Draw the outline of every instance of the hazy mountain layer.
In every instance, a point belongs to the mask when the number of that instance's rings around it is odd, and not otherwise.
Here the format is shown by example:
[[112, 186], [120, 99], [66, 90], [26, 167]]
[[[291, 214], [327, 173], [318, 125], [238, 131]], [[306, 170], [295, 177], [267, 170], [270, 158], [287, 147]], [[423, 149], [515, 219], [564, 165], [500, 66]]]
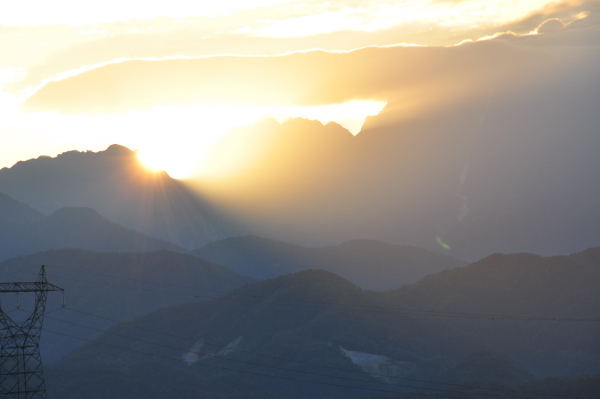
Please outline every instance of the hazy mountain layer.
[[106, 251], [153, 251], [161, 249], [172, 250], [183, 250], [176, 245], [141, 233], [114, 223], [108, 220], [91, 208], [62, 208], [47, 216], [43, 215], [30, 207], [2, 195], [0, 199], [0, 260], [21, 255], [26, 255], [45, 250], [67, 248], [76, 248]]
[[95, 209], [107, 218], [123, 225], [182, 246], [196, 247], [204, 242], [224, 237], [224, 222], [216, 215], [216, 211], [180, 183], [164, 173], [152, 173], [141, 166], [134, 151], [115, 144], [106, 150], [98, 153], [72, 151], [64, 153], [55, 158], [44, 157], [17, 163], [14, 167], [0, 170], [0, 191], [41, 211], [50, 213], [64, 207], [87, 207]]
[[438, 253], [410, 246], [391, 245], [382, 242], [367, 240], [355, 240], [333, 246], [319, 247], [305, 247], [253, 236], [246, 236], [221, 240], [208, 244], [195, 252], [198, 256], [217, 263], [226, 265], [241, 274], [259, 278], [267, 278], [308, 269], [321, 269], [330, 271], [348, 279], [364, 289], [382, 290], [397, 288], [403, 285], [414, 282], [426, 275], [460, 265], [460, 261]]
[[[600, 8], [596, 0], [585, 5], [587, 17], [566, 25], [554, 20], [540, 27], [540, 35], [518, 35], [507, 33], [490, 39], [449, 47], [379, 47], [339, 53], [311, 51], [276, 57], [227, 56], [190, 59], [134, 60], [107, 65], [48, 84], [26, 101], [31, 108], [70, 113], [144, 111], [160, 105], [226, 104], [257, 105], [306, 105], [337, 104], [354, 99], [376, 99], [389, 104], [379, 115], [369, 118], [357, 137], [334, 124], [292, 120], [284, 124], [266, 123], [235, 133], [221, 148], [211, 149], [205, 160], [208, 168], [223, 163], [242, 164], [232, 175], [197, 182], [203, 191], [215, 196], [256, 234], [311, 245], [365, 237], [426, 248], [447, 248], [454, 257], [472, 260], [497, 252], [531, 251], [548, 255], [567, 253], [598, 245], [600, 186], [595, 172], [600, 169], [597, 105], [600, 99], [599, 53], [596, 45], [600, 36]], [[94, 206], [113, 220], [122, 220]], [[0, 173], [0, 188], [7, 181]]]

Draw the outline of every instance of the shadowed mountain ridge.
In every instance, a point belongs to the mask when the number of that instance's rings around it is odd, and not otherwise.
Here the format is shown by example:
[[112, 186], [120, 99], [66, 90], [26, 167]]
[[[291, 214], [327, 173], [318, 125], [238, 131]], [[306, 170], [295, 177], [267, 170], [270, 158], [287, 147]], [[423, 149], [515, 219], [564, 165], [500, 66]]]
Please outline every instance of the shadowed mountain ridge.
[[373, 240], [352, 240], [336, 245], [317, 247], [306, 247], [255, 236], [243, 236], [230, 238], [211, 243], [193, 252], [199, 256], [218, 263], [227, 265], [241, 274], [259, 278], [266, 278], [307, 269], [324, 269], [340, 275], [367, 289], [383, 290], [395, 288], [414, 282], [428, 274], [434, 273], [449, 268], [459, 266], [462, 262], [445, 255], [415, 247], [389, 244]]
[[[50, 295], [45, 325], [50, 331], [43, 334], [42, 346], [45, 360], [53, 363], [112, 325], [164, 307], [220, 296], [252, 281], [224, 267], [204, 261], [194, 256], [165, 250], [141, 253], [127, 252], [98, 252], [79, 249], [59, 249], [15, 258], [0, 263], [0, 273], [3, 281], [35, 281], [41, 263], [46, 265], [49, 280], [65, 289], [67, 308], [61, 309], [59, 296]], [[14, 310], [14, 297], [4, 297], [2, 305], [4, 310]], [[82, 339], [69, 338], [68, 333], [73, 333]], [[59, 334], [66, 331], [68, 336]]]
[[[545, 376], [572, 376], [598, 373], [600, 369], [598, 339], [600, 325], [592, 320], [600, 314], [598, 290], [600, 271], [596, 260], [597, 248], [576, 254], [562, 257], [543, 257], [530, 254], [494, 255], [470, 265], [434, 274], [400, 290], [384, 293], [366, 291], [327, 271], [308, 270], [249, 285], [216, 300], [174, 307], [153, 313], [114, 328], [55, 366], [51, 375], [61, 376], [61, 382], [55, 381], [56, 393], [67, 395], [81, 384], [93, 386], [101, 382], [92, 375], [109, 373], [123, 398], [159, 397], [147, 373], [182, 378], [188, 385], [179, 384], [173, 388], [180, 398], [193, 398], [197, 389], [205, 389], [228, 398], [244, 398], [243, 393], [218, 384], [223, 378], [233, 381], [252, 381], [265, 397], [303, 398], [308, 397], [336, 398], [367, 397], [369, 393], [355, 387], [433, 393], [433, 387], [453, 397], [479, 397], [483, 390], [491, 390], [492, 394], [521, 398], [521, 389], [540, 390], [533, 379]], [[145, 355], [140, 359], [123, 351], [104, 349], [108, 344], [131, 345], [157, 358], [149, 363]], [[132, 379], [144, 381], [144, 392], [134, 391], [126, 385]], [[165, 346], [158, 347], [148, 341], [157, 339]], [[413, 381], [435, 381], [423, 386]], [[576, 321], [575, 317], [587, 317], [589, 321]], [[267, 375], [255, 376], [256, 371]]]
[[123, 225], [181, 246], [196, 246], [200, 243], [220, 238], [228, 231], [223, 217], [205, 201], [187, 189], [185, 185], [163, 172], [151, 172], [142, 167], [135, 151], [119, 145], [112, 145], [104, 151], [96, 152], [68, 151], [53, 158], [45, 157], [19, 162], [12, 167], [0, 170], [0, 186], [2, 192], [43, 212], [50, 213], [64, 207], [84, 207], [96, 209], [99, 213]]
[[0, 221], [2, 225], [0, 232], [0, 260], [21, 255], [26, 255], [45, 250], [65, 248], [78, 248], [103, 251], [149, 251], [161, 249], [176, 251], [182, 251], [181, 247], [163, 240], [157, 239], [112, 222], [102, 216], [93, 209], [82, 207], [61, 208], [46, 216], [26, 205], [10, 199], [7, 195], [2, 195], [0, 202]]

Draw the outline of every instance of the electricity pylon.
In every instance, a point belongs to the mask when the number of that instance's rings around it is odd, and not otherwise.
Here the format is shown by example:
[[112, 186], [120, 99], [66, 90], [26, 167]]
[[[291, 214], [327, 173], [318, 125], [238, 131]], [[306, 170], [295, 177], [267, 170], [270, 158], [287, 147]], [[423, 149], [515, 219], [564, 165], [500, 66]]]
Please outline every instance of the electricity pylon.
[[62, 288], [48, 282], [45, 270], [45, 266], [41, 266], [38, 282], [18, 282], [0, 283], [0, 294], [5, 293], [32, 293], [36, 296], [33, 311], [25, 321], [19, 322], [14, 320], [0, 307], [0, 398], [13, 399], [46, 399], [46, 390], [39, 344], [48, 292], [57, 291], [63, 293], [63, 305], [64, 303], [64, 292]]

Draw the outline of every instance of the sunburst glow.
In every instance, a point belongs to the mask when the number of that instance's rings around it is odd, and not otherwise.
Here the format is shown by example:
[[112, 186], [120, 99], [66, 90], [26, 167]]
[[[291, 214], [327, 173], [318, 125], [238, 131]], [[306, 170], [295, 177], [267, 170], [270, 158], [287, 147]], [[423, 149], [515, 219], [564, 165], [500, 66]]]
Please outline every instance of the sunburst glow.
[[[18, 130], [23, 142], [68, 142], [74, 149], [102, 149], [113, 143], [120, 143], [138, 151], [138, 159], [149, 170], [167, 172], [170, 176], [180, 179], [206, 174], [208, 170], [220, 173], [213, 165], [207, 165], [211, 151], [227, 137], [227, 133], [234, 128], [251, 125], [265, 118], [272, 118], [281, 123], [291, 118], [305, 118], [319, 121], [323, 123], [336, 122], [354, 134], [358, 134], [366, 118], [378, 114], [387, 102], [374, 100], [354, 100], [337, 104], [326, 104], [315, 106], [244, 106], [229, 104], [170, 107], [161, 107], [146, 111], [94, 116], [86, 115], [63, 115], [55, 113], [25, 113], [19, 110], [16, 97], [7, 97], [4, 102], [7, 109], [10, 104], [13, 111], [1, 122], [4, 128]], [[62, 152], [58, 147], [54, 154]], [[53, 134], [47, 133], [50, 126]], [[114, 126], [120, 126], [116, 132]]]
[[193, 157], [193, 154], [184, 155], [180, 153], [175, 153], [171, 150], [158, 148], [146, 148], [137, 152], [138, 160], [148, 169], [153, 172], [160, 172], [165, 171], [172, 177], [179, 179], [188, 177], [193, 173], [195, 164]]
[[[175, 178], [185, 178], [198, 174], [204, 174], [210, 170], [214, 174], [220, 174], [219, 170], [212, 165], [205, 164], [210, 158], [209, 154], [217, 145], [227, 138], [228, 132], [237, 127], [247, 126], [264, 118], [272, 118], [281, 123], [291, 118], [303, 118], [316, 120], [322, 123], [336, 122], [355, 134], [359, 133], [367, 117], [379, 114], [385, 106], [386, 102], [371, 100], [353, 100], [345, 103], [314, 106], [292, 106], [246, 107], [229, 105], [194, 107], [185, 107], [165, 108], [151, 112], [130, 115], [128, 123], [137, 124], [144, 123], [153, 133], [132, 145], [139, 149], [138, 157], [144, 166], [153, 171], [164, 171]], [[171, 127], [172, 122], [177, 121], [177, 130]], [[236, 115], [235, 119], [230, 117]]]

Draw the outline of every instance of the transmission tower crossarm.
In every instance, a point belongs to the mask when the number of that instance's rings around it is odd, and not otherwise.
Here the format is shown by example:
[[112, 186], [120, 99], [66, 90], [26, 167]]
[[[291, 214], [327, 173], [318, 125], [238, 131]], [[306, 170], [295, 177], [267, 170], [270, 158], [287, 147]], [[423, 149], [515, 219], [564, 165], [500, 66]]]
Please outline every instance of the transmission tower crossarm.
[[9, 283], [0, 283], [0, 293], [18, 293], [41, 292], [39, 291], [47, 292], [51, 292], [56, 291], [63, 292], [64, 289], [54, 284], [45, 282], [11, 282]]

